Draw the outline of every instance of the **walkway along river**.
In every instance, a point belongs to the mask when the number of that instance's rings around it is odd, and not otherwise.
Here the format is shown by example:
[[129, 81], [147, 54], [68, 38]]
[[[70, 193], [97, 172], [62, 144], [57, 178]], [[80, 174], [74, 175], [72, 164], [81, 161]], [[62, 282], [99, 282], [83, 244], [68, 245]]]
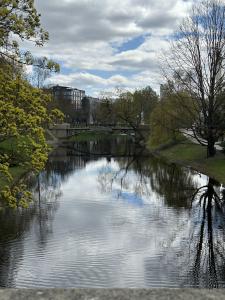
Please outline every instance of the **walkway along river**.
[[153, 157], [149, 156], [126, 137], [122, 136], [106, 140], [64, 144], [52, 152], [45, 170], [36, 179], [29, 182], [35, 200], [28, 210], [4, 210], [0, 211], [0, 287], [35, 287], [126, 287], [130, 288], [157, 287], [225, 287], [225, 233], [224, 198], [219, 184], [203, 175], [182, 167], [167, 164]]

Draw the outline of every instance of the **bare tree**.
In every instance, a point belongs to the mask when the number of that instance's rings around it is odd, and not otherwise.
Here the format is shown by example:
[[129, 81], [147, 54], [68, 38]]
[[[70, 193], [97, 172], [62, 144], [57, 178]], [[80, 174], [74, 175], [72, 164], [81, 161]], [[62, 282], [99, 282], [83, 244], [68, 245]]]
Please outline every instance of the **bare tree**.
[[[173, 78], [175, 92], [183, 90], [188, 92], [192, 100], [192, 110], [189, 105], [185, 108], [189, 111], [187, 112], [195, 118], [191, 128], [192, 135], [197, 139], [199, 143], [207, 147], [207, 153], [209, 157], [214, 156], [216, 152], [215, 148], [215, 144], [224, 133], [225, 127], [225, 92], [225, 75], [224, 71], [225, 55], [225, 5], [219, 0], [205, 0], [193, 6], [190, 16], [185, 19], [180, 27], [179, 32], [175, 35], [170, 55], [166, 60], [167, 64], [167, 68], [165, 72], [168, 79]], [[181, 98], [180, 105], [183, 105]]]

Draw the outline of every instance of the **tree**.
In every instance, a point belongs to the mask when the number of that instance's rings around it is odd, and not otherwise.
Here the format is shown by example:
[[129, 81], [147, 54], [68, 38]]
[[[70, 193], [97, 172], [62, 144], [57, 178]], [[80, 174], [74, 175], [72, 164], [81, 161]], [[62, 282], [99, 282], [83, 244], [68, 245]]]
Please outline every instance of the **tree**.
[[12, 143], [12, 149], [1, 149], [0, 158], [0, 178], [4, 183], [4, 188], [1, 189], [0, 198], [6, 201], [12, 207], [19, 205], [25, 205], [30, 198], [30, 193], [26, 192], [24, 185], [14, 185], [10, 167], [20, 166], [26, 169], [28, 168], [37, 172], [43, 168], [47, 159], [48, 149], [45, 138], [44, 125], [52, 122], [61, 117], [61, 113], [57, 110], [48, 111], [47, 106], [51, 98], [41, 90], [33, 87], [25, 80], [21, 78], [20, 74], [15, 75], [13, 67], [6, 62], [6, 64], [1, 63], [0, 68], [0, 143], [6, 142]]
[[[44, 167], [47, 158], [48, 148], [45, 138], [44, 131], [44, 125], [53, 122], [57, 118], [61, 118], [62, 114], [57, 110], [50, 111], [47, 109], [50, 99], [48, 95], [39, 89], [32, 87], [30, 83], [23, 78], [23, 64], [34, 64], [34, 59], [29, 52], [24, 53], [20, 53], [18, 44], [15, 40], [26, 40], [34, 42], [37, 46], [42, 46], [48, 38], [48, 33], [41, 27], [40, 20], [40, 14], [38, 14], [34, 6], [34, 0], [0, 0], [0, 142], [11, 143], [12, 147], [10, 149], [4, 148], [1, 143], [0, 160], [0, 176], [1, 184], [0, 199], [6, 201], [10, 207], [22, 206], [26, 206], [31, 199], [31, 195], [20, 182], [14, 182], [11, 170], [15, 166], [31, 169], [38, 172]], [[51, 69], [58, 69], [58, 64], [52, 61], [48, 61], [44, 59], [44, 68]]]
[[0, 0], [0, 52], [1, 56], [13, 58], [17, 59], [18, 49], [18, 44], [15, 38], [19, 38], [21, 41], [26, 40], [33, 41], [37, 46], [42, 46], [49, 37], [47, 32], [41, 27], [40, 20], [40, 15], [34, 6], [34, 0]]
[[166, 92], [150, 114], [150, 122], [151, 126], [150, 137], [150, 145], [154, 147], [172, 142], [177, 142], [181, 137], [181, 129], [190, 128], [195, 120], [195, 111], [194, 111], [192, 98], [189, 96], [187, 92], [178, 92], [174, 93], [168, 89], [164, 85]]
[[114, 106], [115, 114], [117, 119], [120, 123], [124, 123], [133, 128], [139, 139], [143, 140], [146, 138], [143, 134], [141, 129], [141, 125], [149, 123], [149, 119], [150, 113], [156, 105], [158, 101], [158, 97], [156, 93], [149, 87], [143, 88], [145, 89], [138, 90], [133, 93], [129, 92], [122, 92], [119, 97], [115, 102]]
[[53, 61], [45, 58], [39, 59], [34, 58], [29, 51], [20, 51], [18, 41], [22, 41], [26, 40], [32, 42], [37, 46], [43, 46], [45, 42], [49, 39], [49, 34], [41, 27], [40, 18], [41, 15], [38, 13], [34, 5], [34, 0], [0, 0], [0, 58], [7, 58], [9, 63], [15, 65], [16, 63], [33, 65], [39, 68], [39, 70], [48, 70], [56, 72], [60, 71], [59, 70], [59, 65]]
[[113, 99], [108, 97], [103, 97], [97, 106], [96, 109], [96, 117], [97, 123], [99, 123], [102, 125], [110, 125], [115, 124], [114, 104], [114, 103]]
[[139, 90], [136, 90], [133, 94], [135, 106], [139, 116], [141, 117], [140, 121], [145, 124], [149, 124], [149, 120], [150, 114], [158, 103], [158, 97], [155, 91], [149, 86]]
[[[202, 145], [207, 146], [207, 152], [208, 156], [214, 156], [216, 151], [215, 148], [215, 142], [223, 135], [225, 128], [224, 120], [225, 118], [225, 101], [221, 94], [224, 93], [225, 81], [224, 65], [225, 55], [225, 6], [220, 0], [205, 0], [193, 6], [192, 13], [183, 22], [178, 33], [175, 37], [171, 47], [170, 55], [167, 59], [167, 68], [165, 71], [166, 76], [174, 82], [175, 91], [186, 91], [191, 97], [193, 104], [194, 112], [186, 110], [188, 114], [196, 116], [191, 127], [192, 134], [198, 141]], [[180, 99], [179, 105], [185, 107]]]
[[45, 80], [50, 77], [52, 72], [58, 73], [60, 70], [59, 65], [54, 62], [55, 61], [49, 60], [45, 57], [38, 57], [33, 59], [33, 64], [32, 81], [33, 85], [39, 88], [43, 88]]

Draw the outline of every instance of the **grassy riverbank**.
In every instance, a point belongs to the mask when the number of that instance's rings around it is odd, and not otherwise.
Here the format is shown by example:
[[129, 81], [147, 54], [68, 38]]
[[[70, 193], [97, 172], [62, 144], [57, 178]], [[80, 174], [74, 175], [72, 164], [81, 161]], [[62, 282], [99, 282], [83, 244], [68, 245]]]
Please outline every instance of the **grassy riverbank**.
[[119, 134], [106, 132], [107, 131], [86, 131], [88, 132], [83, 132], [69, 138], [69, 141], [75, 141], [79, 142], [86, 141], [95, 141], [100, 140], [113, 138], [117, 136], [121, 136]]
[[220, 182], [225, 184], [225, 155], [218, 151], [215, 157], [211, 158], [206, 158], [206, 148], [196, 144], [191, 143], [190, 141], [185, 140], [177, 144], [161, 150], [156, 150], [155, 153], [160, 156], [171, 162], [186, 166], [189, 166], [196, 170], [209, 176], [219, 181]]

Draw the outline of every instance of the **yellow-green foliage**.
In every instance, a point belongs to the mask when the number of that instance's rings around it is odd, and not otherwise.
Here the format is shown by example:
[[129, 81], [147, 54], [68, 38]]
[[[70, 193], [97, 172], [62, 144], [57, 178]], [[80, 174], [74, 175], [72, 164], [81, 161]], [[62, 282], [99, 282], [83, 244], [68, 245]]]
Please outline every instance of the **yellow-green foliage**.
[[8, 161], [9, 157], [5, 154], [1, 155], [0, 156], [0, 178], [3, 177], [4, 177], [5, 180], [9, 182], [13, 180], [12, 176], [9, 171], [9, 163]]
[[1, 198], [8, 203], [11, 208], [19, 205], [26, 206], [30, 196], [23, 185], [18, 185], [11, 188], [13, 179], [10, 173], [10, 166], [14, 165], [29, 166], [29, 168], [37, 172], [43, 169], [47, 159], [48, 151], [48, 147], [46, 143], [43, 126], [48, 124], [57, 118], [63, 116], [60, 112], [56, 110], [49, 112], [47, 108], [50, 100], [50, 97], [39, 89], [32, 87], [26, 80], [22, 79], [20, 73], [14, 73], [10, 65], [2, 64], [0, 67], [0, 141], [6, 141], [10, 139], [13, 141], [13, 149], [0, 149], [1, 153], [0, 160], [0, 176], [7, 178], [8, 184], [1, 188]]
[[[48, 111], [50, 97], [41, 90], [33, 87], [22, 76], [23, 72], [22, 68], [23, 64], [34, 64], [35, 61], [30, 52], [20, 53], [19, 49], [18, 40], [28, 40], [34, 42], [41, 47], [48, 38], [48, 33], [41, 27], [40, 16], [34, 5], [34, 0], [0, 0], [0, 143], [5, 142], [5, 148], [0, 146], [0, 181], [2, 185], [0, 188], [0, 198], [6, 202], [11, 207], [22, 206], [26, 206], [31, 197], [30, 193], [26, 191], [26, 186], [13, 182], [12, 170], [16, 167], [24, 167], [24, 170], [31, 169], [37, 172], [43, 168], [47, 159], [48, 149], [45, 139], [43, 127], [61, 117], [62, 115], [58, 110]], [[52, 61], [45, 58], [43, 60], [43, 67], [56, 72], [59, 72], [59, 65]], [[7, 147], [8, 140], [10, 143], [11, 147]]]
[[183, 92], [181, 93], [168, 96], [160, 101], [151, 114], [150, 119], [151, 128], [150, 141], [150, 146], [158, 146], [166, 143], [172, 140], [175, 140], [180, 137], [180, 129], [185, 128], [189, 128], [194, 121], [196, 113], [196, 108], [194, 107], [194, 103], [193, 99]]
[[7, 202], [8, 206], [12, 208], [21, 207], [27, 208], [29, 204], [32, 200], [32, 194], [28, 191], [26, 190], [26, 186], [22, 184], [20, 184], [10, 188], [9, 186], [5, 186], [3, 190], [1, 192], [1, 197], [3, 201]]
[[48, 38], [48, 33], [41, 27], [40, 20], [40, 15], [35, 8], [34, 4], [34, 0], [1, 0], [0, 3], [0, 47], [6, 44], [12, 48], [17, 48], [18, 45], [16, 39], [11, 41], [10, 41], [9, 37], [13, 34], [13, 36], [22, 39], [33, 39], [37, 45], [42, 45]]

